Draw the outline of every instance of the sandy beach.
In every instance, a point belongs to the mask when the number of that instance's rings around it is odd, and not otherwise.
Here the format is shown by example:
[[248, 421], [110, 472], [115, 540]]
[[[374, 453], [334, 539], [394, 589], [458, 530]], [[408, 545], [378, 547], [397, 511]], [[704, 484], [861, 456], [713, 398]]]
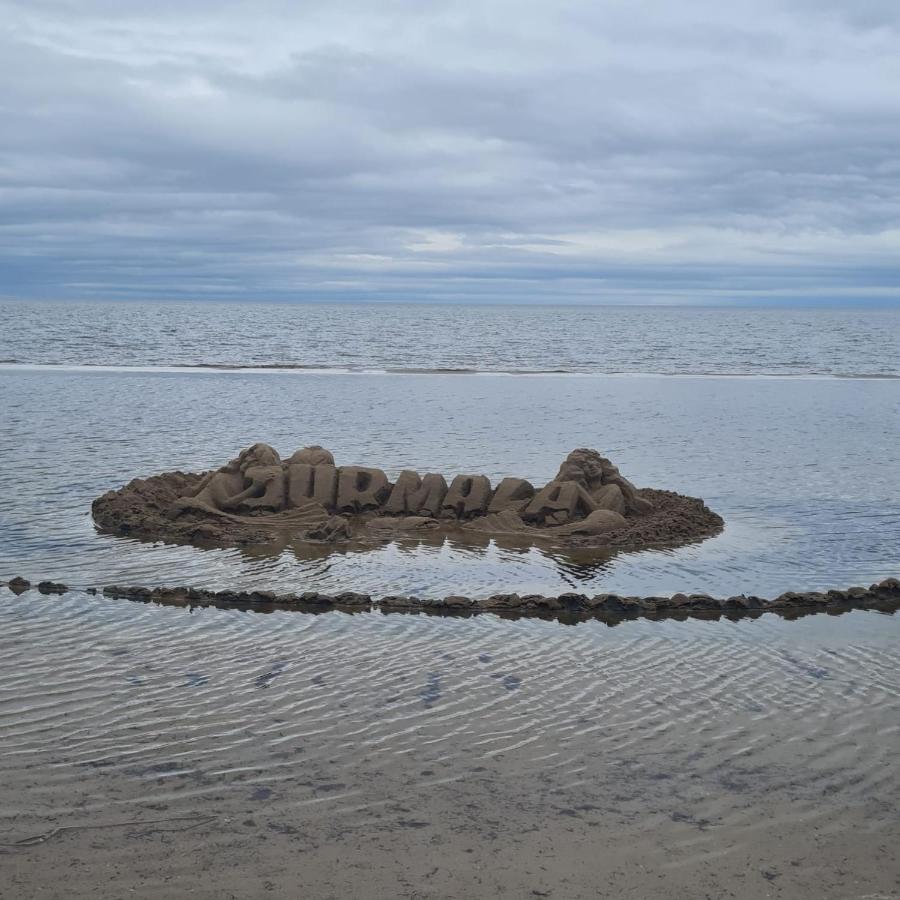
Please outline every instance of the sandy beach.
[[0, 0], [0, 900], [900, 900], [900, 3], [886, 0], [658, 0], [290, 2]]
[[0, 606], [0, 664], [6, 690], [0, 763], [4, 800], [0, 818], [3, 900], [139, 897], [510, 898], [885, 898], [897, 896], [898, 712], [898, 617], [866, 611], [785, 622], [775, 617], [739, 622], [631, 622], [612, 628], [596, 621], [567, 628], [552, 621], [393, 616], [179, 609], [78, 594], [14, 598], [6, 591]]

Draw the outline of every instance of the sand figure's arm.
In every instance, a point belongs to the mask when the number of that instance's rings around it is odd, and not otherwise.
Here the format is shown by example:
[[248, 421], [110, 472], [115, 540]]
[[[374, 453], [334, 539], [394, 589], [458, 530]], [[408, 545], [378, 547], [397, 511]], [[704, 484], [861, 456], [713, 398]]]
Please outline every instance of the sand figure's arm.
[[279, 512], [285, 509], [287, 497], [287, 486], [286, 473], [280, 464], [276, 466], [268, 466], [250, 469], [246, 473], [259, 488], [257, 495], [244, 501], [243, 505], [252, 509], [264, 509], [273, 512]]
[[205, 490], [212, 480], [219, 472], [219, 470], [214, 470], [206, 473], [196, 485], [188, 489], [183, 496], [184, 499], [196, 498], [201, 492]]
[[[244, 474], [251, 482], [249, 486], [241, 491], [220, 501], [219, 506], [226, 511], [236, 509], [242, 504], [249, 506], [274, 506], [279, 508], [283, 506], [283, 499], [279, 502], [277, 497], [270, 497], [271, 493], [278, 493], [279, 480], [283, 488], [283, 473], [280, 467], [270, 466], [249, 468]], [[274, 492], [269, 489], [275, 481]]]
[[219, 505], [222, 510], [231, 510], [235, 509], [245, 501], [258, 495], [259, 489], [259, 485], [254, 483], [244, 490], [236, 494], [221, 500]]
[[243, 485], [243, 477], [238, 473], [223, 470], [219, 469], [208, 473], [202, 477], [199, 483], [176, 500], [171, 506], [171, 514], [176, 517], [183, 512], [194, 509], [216, 513], [221, 513], [222, 499], [232, 494]]

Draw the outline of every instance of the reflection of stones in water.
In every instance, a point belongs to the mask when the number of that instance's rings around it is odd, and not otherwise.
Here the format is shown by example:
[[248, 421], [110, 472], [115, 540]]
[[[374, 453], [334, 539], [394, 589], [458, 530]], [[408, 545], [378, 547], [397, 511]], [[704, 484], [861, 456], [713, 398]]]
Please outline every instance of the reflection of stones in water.
[[197, 673], [189, 672], [184, 675], [186, 682], [186, 686], [193, 687], [206, 685], [209, 680], [208, 676], [201, 673]]
[[489, 654], [485, 653], [481, 653], [478, 657], [478, 661], [482, 663], [487, 663], [491, 662], [493, 658]]
[[429, 708], [442, 697], [440, 686], [442, 681], [439, 673], [432, 672], [427, 674], [426, 685], [420, 693], [421, 698], [425, 707]]

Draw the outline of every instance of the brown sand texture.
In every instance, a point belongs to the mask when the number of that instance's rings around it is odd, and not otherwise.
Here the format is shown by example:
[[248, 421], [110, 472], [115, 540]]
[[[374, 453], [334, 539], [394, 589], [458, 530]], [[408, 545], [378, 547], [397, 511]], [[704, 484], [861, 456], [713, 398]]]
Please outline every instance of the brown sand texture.
[[135, 480], [94, 500], [92, 515], [101, 531], [140, 539], [222, 546], [269, 544], [280, 533], [311, 543], [334, 544], [355, 540], [381, 541], [426, 534], [453, 534], [462, 537], [507, 536], [571, 547], [621, 549], [673, 546], [702, 539], [720, 532], [724, 521], [700, 500], [665, 490], [637, 489], [611, 462], [593, 449], [576, 449], [567, 456], [554, 479], [539, 489], [523, 478], [505, 477], [495, 487], [484, 474], [460, 474], [447, 480], [444, 475], [403, 470], [393, 483], [381, 469], [359, 466], [336, 466], [332, 453], [319, 446], [304, 447], [284, 461], [272, 447], [258, 442], [217, 470], [199, 474], [171, 472]]

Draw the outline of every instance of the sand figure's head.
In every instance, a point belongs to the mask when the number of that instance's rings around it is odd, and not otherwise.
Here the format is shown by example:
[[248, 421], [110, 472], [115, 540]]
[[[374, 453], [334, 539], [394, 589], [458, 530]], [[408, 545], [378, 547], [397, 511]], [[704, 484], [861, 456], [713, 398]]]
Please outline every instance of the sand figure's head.
[[247, 470], [254, 467], [273, 466], [277, 466], [281, 464], [280, 456], [272, 447], [264, 443], [257, 443], [239, 453], [237, 461], [239, 471], [246, 473]]
[[601, 486], [604, 467], [608, 462], [595, 450], [580, 448], [571, 452], [561, 466], [554, 480], [559, 481], [574, 481], [590, 492]]
[[287, 460], [288, 464], [305, 464], [313, 466], [324, 465], [329, 465], [333, 466], [335, 463], [333, 454], [319, 445], [312, 445], [298, 450]]

